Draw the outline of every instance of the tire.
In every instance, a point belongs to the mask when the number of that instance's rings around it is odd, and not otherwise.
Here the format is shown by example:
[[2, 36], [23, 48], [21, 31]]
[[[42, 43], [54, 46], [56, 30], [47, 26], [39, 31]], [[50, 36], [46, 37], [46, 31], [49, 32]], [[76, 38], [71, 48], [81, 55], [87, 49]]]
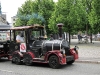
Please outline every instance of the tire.
[[68, 65], [70, 65], [74, 63], [76, 61], [74, 60], [67, 62]]
[[54, 69], [60, 68], [61, 65], [60, 65], [58, 57], [56, 55], [52, 55], [51, 57], [50, 55], [49, 62], [49, 66]]
[[12, 57], [12, 63], [14, 63], [18, 65], [21, 65], [22, 63], [21, 58], [19, 54], [14, 54]]
[[28, 66], [29, 66], [33, 65], [33, 61], [31, 56], [29, 54], [25, 54], [23, 58], [23, 63]]

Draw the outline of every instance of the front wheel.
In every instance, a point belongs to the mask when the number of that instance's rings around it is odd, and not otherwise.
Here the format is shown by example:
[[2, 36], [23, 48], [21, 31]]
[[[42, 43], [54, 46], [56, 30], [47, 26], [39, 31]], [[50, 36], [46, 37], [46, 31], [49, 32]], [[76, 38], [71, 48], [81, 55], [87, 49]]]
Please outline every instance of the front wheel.
[[60, 65], [58, 57], [54, 55], [52, 55], [51, 57], [50, 55], [49, 62], [50, 67], [54, 68], [55, 69], [59, 68], [61, 65]]

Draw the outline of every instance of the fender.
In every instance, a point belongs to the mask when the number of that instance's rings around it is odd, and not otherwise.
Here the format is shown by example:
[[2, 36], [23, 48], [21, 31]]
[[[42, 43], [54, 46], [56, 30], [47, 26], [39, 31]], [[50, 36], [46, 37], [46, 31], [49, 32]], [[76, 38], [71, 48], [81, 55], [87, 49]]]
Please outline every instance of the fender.
[[71, 53], [74, 57], [74, 59], [78, 59], [79, 58], [78, 55], [78, 51], [73, 48], [71, 49], [70, 50]]
[[47, 52], [45, 56], [45, 60], [48, 61], [50, 56], [52, 55], [56, 55], [58, 57], [60, 64], [66, 64], [66, 56], [63, 56], [59, 50], [55, 50]]
[[17, 51], [16, 51], [12, 53], [12, 55], [17, 54], [19, 54], [20, 57], [23, 57], [23, 54], [21, 52]]
[[30, 52], [26, 52], [25, 54], [29, 54], [33, 59], [35, 57], [34, 53]]

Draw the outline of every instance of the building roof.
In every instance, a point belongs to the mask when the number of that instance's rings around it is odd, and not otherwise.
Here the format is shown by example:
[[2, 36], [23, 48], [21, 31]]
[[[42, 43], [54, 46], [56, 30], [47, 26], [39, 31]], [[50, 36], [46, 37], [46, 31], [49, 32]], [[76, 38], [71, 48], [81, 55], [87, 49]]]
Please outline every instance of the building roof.
[[10, 30], [12, 27], [13, 26], [7, 25], [0, 25], [0, 31], [5, 30]]

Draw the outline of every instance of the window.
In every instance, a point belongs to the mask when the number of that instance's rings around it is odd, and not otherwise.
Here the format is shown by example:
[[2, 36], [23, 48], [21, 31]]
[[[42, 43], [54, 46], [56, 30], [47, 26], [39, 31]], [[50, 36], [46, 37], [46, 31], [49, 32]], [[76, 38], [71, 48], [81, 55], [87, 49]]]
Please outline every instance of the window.
[[12, 24], [15, 25], [15, 23]]
[[12, 20], [15, 21], [15, 19]]

